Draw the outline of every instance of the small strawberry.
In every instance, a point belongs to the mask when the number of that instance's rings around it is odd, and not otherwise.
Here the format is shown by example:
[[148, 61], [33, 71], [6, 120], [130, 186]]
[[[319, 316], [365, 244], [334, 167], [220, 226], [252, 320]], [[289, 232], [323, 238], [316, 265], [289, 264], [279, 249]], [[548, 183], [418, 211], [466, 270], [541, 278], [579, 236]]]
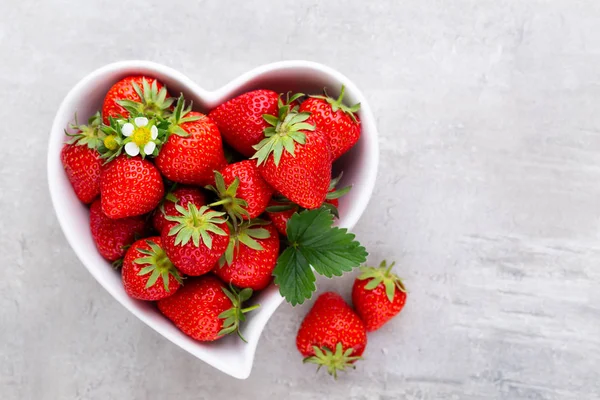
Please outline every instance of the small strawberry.
[[269, 218], [279, 233], [285, 236], [287, 236], [286, 230], [288, 221], [292, 216], [292, 215], [300, 210], [300, 207], [288, 201], [277, 201], [276, 199], [272, 199], [269, 204], [266, 210]]
[[220, 199], [215, 205], [222, 205], [225, 210], [233, 220], [241, 222], [242, 219], [252, 219], [257, 217], [264, 212], [273, 193], [273, 189], [263, 180], [259, 173], [254, 160], [247, 160], [228, 165], [219, 172], [215, 170], [215, 186], [206, 187], [217, 194]]
[[232, 232], [227, 250], [212, 271], [223, 280], [241, 288], [250, 288], [254, 290], [262, 290], [272, 281], [272, 273], [276, 265], [279, 252], [280, 241], [276, 230], [270, 222], [259, 220], [252, 220], [239, 225], [237, 232], [230, 227]]
[[102, 142], [102, 133], [99, 129], [101, 122], [101, 117], [98, 112], [88, 120], [88, 125], [79, 125], [75, 117], [75, 124], [71, 124], [69, 128], [77, 133], [73, 134], [66, 131], [65, 132], [71, 139], [66, 143], [61, 151], [61, 160], [67, 176], [77, 196], [83, 203], [88, 204], [92, 202], [100, 193], [100, 173], [102, 162], [99, 154], [96, 150], [97, 146]]
[[342, 171], [337, 177], [332, 179], [329, 186], [328, 191], [325, 202], [323, 205], [327, 208], [333, 213], [336, 218], [339, 218], [339, 213], [338, 209], [339, 205], [339, 199], [346, 194], [351, 190], [352, 186], [348, 186], [338, 189], [336, 187], [343, 175]]
[[175, 205], [178, 204], [186, 208], [189, 203], [194, 203], [198, 209], [206, 204], [205, 196], [199, 188], [180, 186], [167, 193], [161, 206], [154, 210], [152, 218], [152, 222], [155, 229], [159, 232], [161, 232], [165, 224], [167, 224], [166, 216], [175, 216], [179, 215], [178, 211], [175, 209]]
[[183, 97], [180, 97], [173, 115], [170, 119], [170, 135], [164, 144], [155, 160], [157, 166], [163, 175], [173, 182], [204, 186], [213, 182], [213, 171], [221, 169], [226, 163], [220, 134], [217, 125], [208, 117], [198, 112], [191, 111], [191, 107], [185, 107]]
[[179, 270], [186, 275], [197, 276], [202, 275], [210, 271], [215, 264], [224, 253], [229, 243], [229, 229], [223, 216], [226, 213], [213, 211], [208, 206], [203, 206], [198, 209], [194, 203], [188, 203], [186, 208], [177, 204], [174, 209], [179, 213], [175, 216], [166, 216], [166, 220], [170, 223], [164, 225], [161, 234], [162, 241], [167, 255]]
[[102, 110], [103, 119], [105, 124], [109, 126], [109, 117], [116, 118], [126, 118], [130, 115], [137, 116], [156, 117], [163, 118], [169, 115], [169, 111], [175, 99], [168, 97], [167, 89], [159, 82], [154, 78], [138, 75], [136, 76], [129, 76], [119, 81], [110, 88], [104, 99]]
[[296, 113], [296, 107], [285, 105], [279, 99], [279, 117], [264, 115], [265, 120], [272, 126], [265, 129], [265, 138], [254, 148], [258, 150], [253, 157], [257, 159], [260, 174], [268, 184], [293, 202], [307, 209], [319, 208], [325, 200], [330, 182], [332, 162], [328, 143], [321, 132], [317, 131], [314, 126], [308, 123], [309, 113]]
[[[304, 209], [293, 203], [280, 194], [276, 194], [271, 200], [266, 210], [270, 220], [271, 220], [277, 229], [282, 235], [287, 236], [287, 223], [294, 213], [300, 212]], [[338, 177], [332, 179], [329, 188], [325, 201], [321, 207], [327, 209], [337, 218], [339, 218], [338, 205], [339, 207], [339, 198], [346, 194], [351, 190], [351, 186], [348, 186], [341, 189], [336, 189], [336, 186], [342, 176], [342, 172]]]
[[239, 292], [228, 290], [218, 278], [212, 275], [206, 275], [199, 278], [187, 280], [185, 285], [173, 295], [158, 301], [157, 305], [162, 314], [172, 321], [183, 333], [198, 341], [214, 341], [230, 333], [235, 332], [244, 340], [239, 330], [240, 323], [246, 319], [244, 314], [258, 307], [254, 306], [242, 308], [244, 302], [252, 296], [252, 289], [245, 289]]
[[127, 246], [133, 243], [138, 238], [144, 237], [149, 231], [147, 222], [144, 217], [139, 216], [117, 219], [112, 219], [108, 217], [103, 213], [100, 198], [92, 203], [90, 210], [90, 228], [93, 239], [100, 254], [109, 261], [113, 262], [119, 260], [125, 255]]
[[342, 84], [340, 95], [337, 99], [330, 98], [325, 92], [325, 96], [312, 96], [301, 104], [299, 111], [310, 113], [310, 120], [326, 137], [330, 146], [332, 155], [332, 160], [335, 160], [354, 146], [359, 139], [361, 130], [360, 122], [356, 113], [360, 108], [360, 103], [350, 107], [346, 106], [343, 102], [345, 88]]
[[390, 271], [395, 263], [387, 265], [386, 261], [382, 261], [379, 268], [367, 267], [361, 267], [361, 274], [355, 281], [353, 286], [352, 295], [353, 303], [357, 313], [365, 323], [367, 331], [373, 331], [378, 329], [401, 311], [405, 304], [407, 295], [405, 287], [400, 278]]
[[102, 167], [100, 185], [102, 208], [106, 215], [111, 218], [123, 218], [148, 213], [158, 206], [164, 194], [164, 188], [162, 179], [158, 170], [151, 162], [140, 157], [130, 157], [122, 155]]
[[182, 283], [182, 279], [174, 265], [168, 258], [161, 246], [161, 237], [150, 237], [150, 238], [139, 240], [132, 245], [126, 253], [122, 268], [122, 280], [126, 292], [130, 297], [141, 300], [146, 300], [150, 301], [159, 300], [172, 295], [178, 290]]
[[270, 125], [263, 119], [263, 114], [277, 115], [279, 95], [275, 92], [268, 90], [255, 90], [236, 97], [222, 104], [214, 109], [209, 113], [209, 117], [215, 121], [224, 139], [229, 145], [242, 154], [247, 157], [253, 156], [254, 152], [253, 146], [258, 144], [264, 137], [263, 131]]
[[312, 308], [303, 320], [297, 335], [296, 344], [299, 351], [305, 357], [304, 362], [316, 364], [320, 367], [325, 366], [330, 374], [337, 378], [337, 371], [350, 367], [354, 368], [353, 363], [361, 358], [367, 343], [367, 338], [364, 324], [339, 294], [331, 292], [327, 292], [319, 296]]

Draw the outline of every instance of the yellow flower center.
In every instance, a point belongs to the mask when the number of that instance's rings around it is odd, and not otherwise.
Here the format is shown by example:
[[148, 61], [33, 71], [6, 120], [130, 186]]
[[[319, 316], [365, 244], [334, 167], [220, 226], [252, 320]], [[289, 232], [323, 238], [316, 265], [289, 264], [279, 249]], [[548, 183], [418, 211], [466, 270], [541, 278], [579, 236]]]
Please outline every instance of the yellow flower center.
[[110, 135], [106, 137], [103, 142], [105, 147], [110, 150], [114, 150], [118, 148], [118, 144], [116, 140], [114, 135]]
[[132, 136], [132, 142], [136, 143], [137, 145], [141, 147], [148, 143], [150, 141], [151, 137], [151, 132], [149, 128], [147, 127], [136, 127], [133, 132]]

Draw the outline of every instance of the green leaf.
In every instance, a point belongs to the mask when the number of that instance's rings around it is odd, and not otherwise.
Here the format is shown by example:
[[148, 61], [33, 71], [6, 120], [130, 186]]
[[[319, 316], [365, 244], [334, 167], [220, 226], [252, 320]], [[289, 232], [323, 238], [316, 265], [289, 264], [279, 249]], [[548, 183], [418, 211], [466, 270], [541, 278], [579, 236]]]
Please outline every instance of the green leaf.
[[287, 234], [290, 245], [279, 258], [274, 272], [275, 282], [280, 287], [280, 292], [292, 305], [301, 304], [310, 297], [315, 288], [315, 277], [311, 267], [318, 273], [327, 277], [337, 276], [358, 266], [365, 261], [368, 254], [363, 246], [355, 240], [355, 236], [344, 229], [333, 226], [333, 216], [328, 210], [322, 209], [306, 210], [293, 215], [288, 222], [287, 229]]
[[273, 272], [275, 285], [278, 285], [281, 295], [285, 297], [287, 301], [293, 305], [302, 304], [304, 300], [310, 298], [312, 294], [316, 289], [315, 283], [315, 277], [308, 262], [301, 253], [300, 254], [294, 247], [289, 247], [279, 256], [276, 267]]

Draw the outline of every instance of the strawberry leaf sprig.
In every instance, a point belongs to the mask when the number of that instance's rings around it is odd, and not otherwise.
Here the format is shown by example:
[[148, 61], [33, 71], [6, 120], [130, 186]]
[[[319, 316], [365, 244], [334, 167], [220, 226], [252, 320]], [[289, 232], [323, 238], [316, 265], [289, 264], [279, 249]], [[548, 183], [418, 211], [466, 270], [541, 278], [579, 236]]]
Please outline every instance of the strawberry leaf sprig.
[[316, 278], [314, 272], [327, 277], [340, 276], [365, 262], [368, 254], [364, 246], [355, 240], [355, 236], [346, 229], [333, 226], [333, 214], [323, 208], [313, 210], [305, 210], [292, 216], [287, 225], [287, 234], [289, 245], [279, 258], [273, 274], [275, 278], [274, 283], [279, 286], [280, 293], [292, 305], [302, 304], [305, 300], [310, 298], [312, 294], [316, 289], [315, 282]]

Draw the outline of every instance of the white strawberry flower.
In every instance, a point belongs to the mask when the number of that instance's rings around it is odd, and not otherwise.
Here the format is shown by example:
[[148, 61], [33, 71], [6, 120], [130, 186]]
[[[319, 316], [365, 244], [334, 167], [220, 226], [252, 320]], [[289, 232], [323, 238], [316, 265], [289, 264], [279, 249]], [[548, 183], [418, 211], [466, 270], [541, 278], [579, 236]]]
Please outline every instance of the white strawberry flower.
[[126, 143], [124, 147], [126, 153], [131, 156], [136, 156], [141, 153], [144, 155], [151, 155], [156, 148], [156, 140], [158, 136], [158, 128], [154, 125], [149, 126], [150, 121], [145, 117], [136, 117], [133, 121], [133, 123], [128, 122], [123, 125], [121, 129], [122, 134], [129, 139]]

